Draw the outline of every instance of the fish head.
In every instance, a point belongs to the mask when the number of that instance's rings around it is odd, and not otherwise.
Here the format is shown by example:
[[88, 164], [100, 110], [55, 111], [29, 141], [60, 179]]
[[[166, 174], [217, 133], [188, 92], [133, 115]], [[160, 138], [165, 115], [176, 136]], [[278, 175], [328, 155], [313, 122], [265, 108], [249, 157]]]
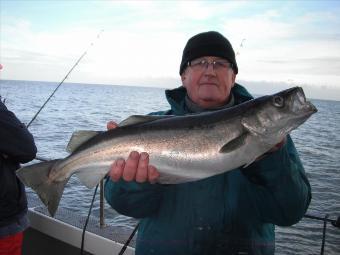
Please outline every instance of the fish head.
[[270, 141], [273, 145], [281, 141], [291, 130], [295, 129], [302, 124], [313, 114], [317, 112], [317, 109], [311, 102], [307, 101], [304, 93], [302, 87], [294, 87], [269, 96], [266, 96], [259, 100], [258, 99], [259, 105], [251, 108], [242, 120], [243, 126], [251, 133], [257, 136], [261, 136], [265, 140]]

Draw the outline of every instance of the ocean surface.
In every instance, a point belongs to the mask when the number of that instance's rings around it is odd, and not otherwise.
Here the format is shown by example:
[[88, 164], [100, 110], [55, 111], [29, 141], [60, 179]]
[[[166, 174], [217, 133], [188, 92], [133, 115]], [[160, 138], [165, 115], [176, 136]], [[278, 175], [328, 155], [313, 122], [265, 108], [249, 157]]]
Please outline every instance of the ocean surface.
[[[110, 120], [120, 121], [133, 114], [146, 114], [153, 111], [169, 109], [164, 96], [164, 89], [137, 87], [98, 85], [65, 83], [59, 89], [29, 128], [33, 134], [38, 148], [38, 156], [51, 159], [67, 157], [65, 149], [73, 131], [82, 129], [89, 130], [106, 130], [106, 123]], [[336, 219], [340, 214], [340, 101], [311, 100], [320, 111], [291, 134], [301, 158], [311, 184], [313, 198], [307, 213], [322, 217], [328, 214], [330, 219]], [[7, 107], [14, 112], [24, 123], [28, 123], [59, 83], [0, 80], [0, 95], [5, 98]], [[321, 247], [323, 222], [304, 218], [300, 222], [291, 227], [276, 227], [276, 254], [320, 254]], [[80, 215], [87, 215], [94, 189], [90, 190], [80, 184], [76, 177], [72, 177], [65, 189], [60, 206], [76, 212]], [[328, 222], [324, 254], [340, 254], [340, 229], [334, 227]], [[106, 204], [105, 207], [106, 223], [118, 226], [126, 226], [132, 228], [136, 221], [128, 217], [119, 215]], [[97, 196], [92, 215], [99, 216], [99, 194]], [[28, 193], [33, 193], [28, 188]]]

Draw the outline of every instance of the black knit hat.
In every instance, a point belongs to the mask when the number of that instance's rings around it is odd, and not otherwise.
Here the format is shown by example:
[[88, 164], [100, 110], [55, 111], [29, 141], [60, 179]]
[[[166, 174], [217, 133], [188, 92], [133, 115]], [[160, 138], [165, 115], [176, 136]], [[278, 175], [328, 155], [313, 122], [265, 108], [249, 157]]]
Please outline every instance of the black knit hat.
[[236, 75], [238, 73], [238, 69], [235, 57], [235, 53], [229, 41], [221, 34], [217, 32], [213, 31], [208, 32], [204, 32], [196, 35], [189, 39], [183, 51], [182, 60], [180, 66], [180, 76], [184, 71], [188, 62], [194, 59], [205, 56], [214, 56], [223, 58], [228, 60], [233, 65], [232, 67]]

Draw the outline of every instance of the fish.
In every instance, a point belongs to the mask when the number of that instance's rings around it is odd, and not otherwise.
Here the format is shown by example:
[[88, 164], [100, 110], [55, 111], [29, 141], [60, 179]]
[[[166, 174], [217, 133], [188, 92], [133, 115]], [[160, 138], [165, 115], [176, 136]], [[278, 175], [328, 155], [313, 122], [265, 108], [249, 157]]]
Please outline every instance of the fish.
[[160, 174], [158, 184], [176, 184], [200, 180], [238, 168], [248, 166], [284, 139], [288, 134], [306, 121], [317, 109], [311, 102], [307, 100], [301, 87], [294, 87], [269, 95], [259, 97], [229, 108], [195, 114], [179, 116], [167, 115], [158, 116], [148, 115], [134, 115], [121, 122], [117, 128], [106, 131], [89, 131], [83, 130], [74, 132], [67, 146], [70, 155], [65, 158], [38, 163], [22, 167], [16, 173], [20, 180], [38, 194], [41, 200], [47, 207], [50, 215], [54, 216], [56, 212], [66, 184], [72, 175], [76, 175], [82, 184], [89, 188], [93, 188], [107, 175], [114, 160], [121, 158], [127, 158], [131, 151], [148, 152], [149, 156], [149, 162], [156, 167]]

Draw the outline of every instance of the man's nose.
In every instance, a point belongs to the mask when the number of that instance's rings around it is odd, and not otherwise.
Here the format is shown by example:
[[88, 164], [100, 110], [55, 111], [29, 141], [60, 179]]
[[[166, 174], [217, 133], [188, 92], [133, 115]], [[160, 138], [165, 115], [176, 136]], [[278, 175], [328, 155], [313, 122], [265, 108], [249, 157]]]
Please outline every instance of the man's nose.
[[216, 75], [216, 73], [214, 67], [214, 63], [209, 63], [209, 61], [206, 65], [204, 72], [206, 75]]

